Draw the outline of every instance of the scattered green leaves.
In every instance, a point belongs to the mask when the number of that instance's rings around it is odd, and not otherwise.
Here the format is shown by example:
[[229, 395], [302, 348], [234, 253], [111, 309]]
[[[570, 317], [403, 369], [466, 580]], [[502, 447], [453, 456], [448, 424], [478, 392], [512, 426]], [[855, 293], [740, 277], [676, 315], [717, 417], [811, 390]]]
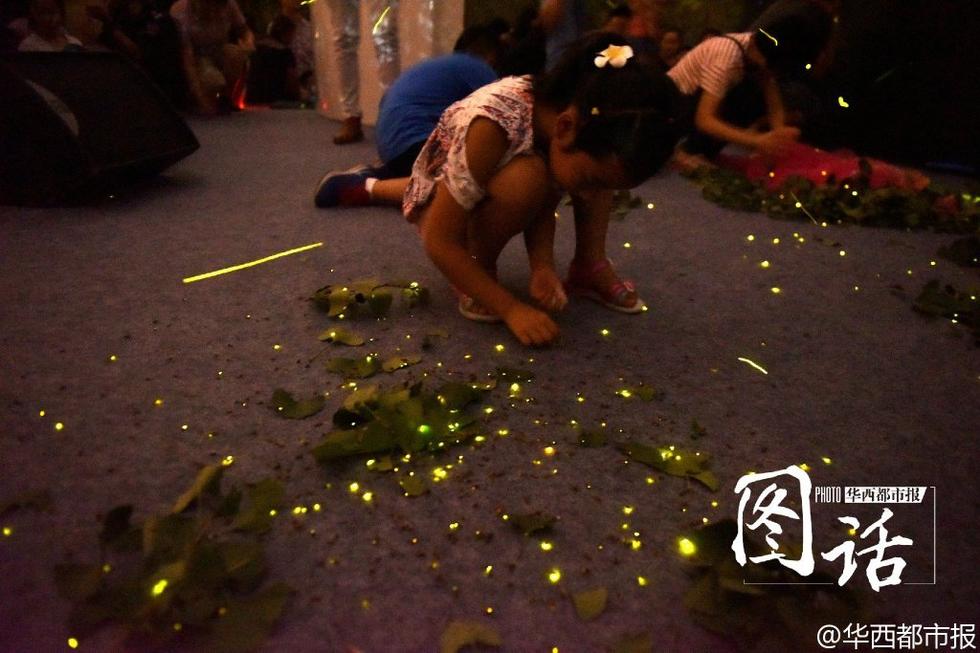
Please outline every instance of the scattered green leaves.
[[[64, 564], [54, 567], [55, 582], [61, 595], [73, 604], [69, 620], [70, 632], [86, 635], [109, 622], [123, 628], [129, 640], [123, 649], [192, 649], [233, 652], [257, 649], [279, 618], [291, 589], [281, 584], [261, 588], [267, 570], [263, 545], [252, 536], [247, 538], [235, 533], [238, 520], [253, 521], [246, 513], [237, 514], [236, 490], [222, 496], [220, 485], [223, 468], [213, 465], [200, 470], [192, 484], [176, 499], [170, 512], [150, 516], [141, 524], [131, 524], [132, 506], [120, 506], [108, 512], [99, 537], [104, 556], [112, 552], [114, 557], [95, 564]], [[269, 512], [276, 503], [269, 501], [269, 491], [279, 484], [269, 480], [258, 483], [249, 493], [251, 510]]]
[[428, 492], [428, 487], [425, 480], [417, 474], [412, 475], [405, 475], [399, 479], [399, 483], [405, 495], [411, 497], [419, 496]]
[[[696, 621], [707, 629], [734, 639], [741, 649], [757, 651], [792, 650], [806, 637], [811, 637], [821, 624], [856, 621], [862, 617], [863, 608], [852, 591], [838, 586], [828, 575], [817, 572], [806, 579], [809, 584], [801, 585], [797, 574], [774, 561], [762, 564], [737, 565], [731, 546], [737, 534], [737, 525], [732, 519], [712, 523], [683, 536], [693, 544], [695, 554], [685, 558], [694, 582], [683, 600]], [[750, 538], [745, 538], [746, 552], [750, 557], [767, 552]], [[756, 583], [777, 583], [773, 585], [760, 585]], [[827, 585], [813, 585], [822, 582]]]
[[409, 308], [419, 305], [427, 304], [429, 300], [429, 290], [416, 282], [382, 282], [377, 279], [360, 279], [343, 286], [327, 285], [317, 290], [312, 298], [315, 304], [332, 318], [347, 317], [355, 317], [365, 314], [378, 318], [386, 316], [393, 302], [393, 292], [398, 291], [405, 305]]
[[276, 389], [273, 394], [272, 401], [272, 407], [279, 416], [289, 419], [305, 419], [320, 412], [325, 407], [325, 401], [324, 397], [317, 395], [309, 399], [297, 401], [288, 391], [281, 389]]
[[462, 442], [475, 435], [474, 425], [475, 419], [463, 412], [466, 407], [482, 397], [481, 391], [462, 383], [447, 383], [432, 391], [425, 391], [420, 383], [383, 392], [376, 386], [359, 388], [347, 397], [342, 408], [335, 413], [333, 420], [336, 427], [313, 450], [314, 457], [322, 463], [341, 458], [371, 453], [379, 453], [400, 449], [407, 453], [422, 451], [437, 451]]
[[771, 192], [737, 172], [725, 168], [702, 167], [688, 175], [701, 186], [704, 198], [723, 207], [752, 212], [764, 211], [772, 218], [790, 220], [817, 220], [829, 223], [846, 222], [870, 226], [880, 226], [905, 229], [931, 228], [937, 231], [960, 233], [976, 232], [980, 225], [980, 206], [934, 185], [920, 191], [892, 187], [872, 189], [868, 186], [870, 168], [865, 165], [863, 173], [856, 178], [846, 180], [831, 180], [828, 184], [818, 185], [799, 177], [790, 177], [778, 189]]
[[682, 450], [672, 445], [657, 447], [635, 442], [628, 442], [617, 445], [620, 451], [636, 461], [645, 464], [669, 475], [694, 479], [713, 491], [717, 491], [720, 486], [718, 479], [708, 468], [711, 459], [706, 453]]
[[378, 373], [382, 367], [378, 357], [371, 355], [358, 358], [349, 358], [339, 357], [329, 360], [325, 365], [326, 369], [331, 372], [336, 373], [342, 376], [346, 379], [362, 379], [371, 377]]

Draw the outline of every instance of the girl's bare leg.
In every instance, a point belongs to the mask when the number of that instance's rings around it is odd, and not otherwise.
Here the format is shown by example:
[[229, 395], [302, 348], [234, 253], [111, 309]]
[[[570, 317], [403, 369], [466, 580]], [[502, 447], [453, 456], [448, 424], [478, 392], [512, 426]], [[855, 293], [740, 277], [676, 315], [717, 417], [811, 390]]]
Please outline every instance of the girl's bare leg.
[[376, 181], [371, 191], [371, 197], [374, 203], [379, 204], [401, 206], [404, 193], [408, 185], [409, 181], [408, 176], [403, 178], [397, 178], [380, 180]]

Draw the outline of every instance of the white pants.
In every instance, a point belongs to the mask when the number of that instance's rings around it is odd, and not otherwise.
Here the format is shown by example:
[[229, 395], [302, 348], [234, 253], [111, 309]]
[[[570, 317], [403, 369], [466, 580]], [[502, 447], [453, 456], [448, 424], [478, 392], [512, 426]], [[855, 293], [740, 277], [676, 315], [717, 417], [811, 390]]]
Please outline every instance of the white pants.
[[[360, 40], [360, 0], [329, 0], [334, 48], [338, 61], [341, 103], [345, 117], [360, 117], [358, 48]], [[397, 27], [398, 0], [364, 0], [368, 3], [372, 22], [372, 33], [378, 68], [378, 76], [384, 92], [400, 73], [400, 60]]]

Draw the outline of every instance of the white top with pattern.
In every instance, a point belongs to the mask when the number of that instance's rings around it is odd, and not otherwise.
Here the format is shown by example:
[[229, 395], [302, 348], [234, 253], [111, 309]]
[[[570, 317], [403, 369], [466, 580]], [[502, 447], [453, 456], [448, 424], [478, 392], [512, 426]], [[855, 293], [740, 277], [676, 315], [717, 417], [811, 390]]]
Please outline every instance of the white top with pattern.
[[468, 168], [466, 153], [466, 139], [469, 127], [475, 118], [482, 117], [487, 118], [498, 124], [505, 132], [509, 146], [497, 166], [498, 171], [516, 156], [530, 153], [533, 148], [533, 109], [534, 101], [531, 76], [505, 78], [481, 88], [447, 108], [416, 159], [409, 184], [403, 198], [403, 213], [409, 221], [415, 222], [434, 195], [437, 182], [443, 182], [453, 197], [465, 211], [470, 211], [484, 198], [486, 191], [477, 184]]

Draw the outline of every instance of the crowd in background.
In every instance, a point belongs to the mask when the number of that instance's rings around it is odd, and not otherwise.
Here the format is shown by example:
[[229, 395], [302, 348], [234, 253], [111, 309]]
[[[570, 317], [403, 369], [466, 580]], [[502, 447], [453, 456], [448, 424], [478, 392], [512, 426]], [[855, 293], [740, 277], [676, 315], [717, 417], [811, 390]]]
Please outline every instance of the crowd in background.
[[[40, 51], [107, 50], [117, 52], [141, 67], [177, 106], [205, 114], [231, 111], [252, 104], [314, 105], [317, 91], [314, 71], [313, 32], [306, 7], [297, 0], [279, 0], [279, 13], [259, 30], [235, 0], [90, 0], [84, 6], [86, 33], [73, 35], [66, 26], [66, 0], [5, 0], [0, 15], [0, 50]], [[565, 44], [589, 29], [601, 28], [623, 34], [650, 52], [659, 53], [666, 67], [673, 65], [687, 50], [679, 31], [663, 28], [652, 3], [632, 0], [598, 12], [583, 0], [544, 0], [538, 6], [533, 3], [511, 24], [501, 18], [492, 22], [508, 51], [496, 67], [502, 75], [540, 72]], [[357, 1], [331, 0], [334, 55], [349, 63], [339, 68], [356, 70], [356, 39], [345, 26], [357, 12]], [[359, 106], [346, 107], [345, 143], [361, 139]], [[392, 17], [385, 47], [397, 53], [396, 17]], [[341, 78], [342, 96], [356, 105], [356, 96], [345, 87], [357, 84]], [[378, 51], [379, 62], [393, 58]], [[390, 81], [398, 74], [397, 64]]]

